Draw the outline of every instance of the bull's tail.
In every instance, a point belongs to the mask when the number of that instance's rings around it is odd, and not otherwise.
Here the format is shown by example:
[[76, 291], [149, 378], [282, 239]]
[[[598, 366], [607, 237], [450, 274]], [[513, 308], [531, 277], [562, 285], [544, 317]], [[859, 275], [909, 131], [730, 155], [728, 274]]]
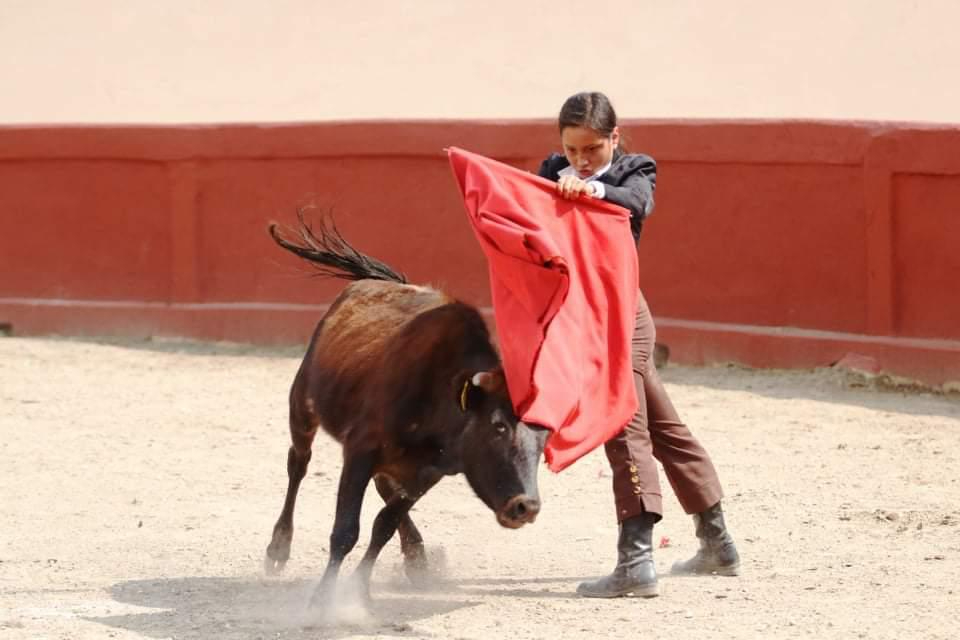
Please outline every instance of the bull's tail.
[[406, 277], [382, 262], [358, 251], [344, 239], [334, 223], [325, 217], [321, 217], [317, 232], [304, 218], [304, 208], [298, 210], [299, 225], [295, 232], [299, 235], [300, 243], [289, 240], [282, 235], [276, 223], [271, 223], [268, 228], [270, 235], [279, 246], [310, 262], [322, 276], [353, 280], [371, 279], [407, 283]]

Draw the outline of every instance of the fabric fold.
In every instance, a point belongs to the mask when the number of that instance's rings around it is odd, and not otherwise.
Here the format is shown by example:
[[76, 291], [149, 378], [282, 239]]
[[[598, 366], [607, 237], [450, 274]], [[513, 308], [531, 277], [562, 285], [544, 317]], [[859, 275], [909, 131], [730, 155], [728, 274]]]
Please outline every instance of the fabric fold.
[[638, 408], [629, 353], [638, 288], [636, 253], [630, 232], [628, 210], [609, 203], [585, 198], [569, 201], [556, 196], [555, 183], [486, 157], [450, 147], [449, 160], [460, 189], [472, 227], [488, 263], [494, 314], [506, 379], [515, 410], [524, 421], [551, 429], [544, 455], [551, 470], [560, 471], [619, 432]]

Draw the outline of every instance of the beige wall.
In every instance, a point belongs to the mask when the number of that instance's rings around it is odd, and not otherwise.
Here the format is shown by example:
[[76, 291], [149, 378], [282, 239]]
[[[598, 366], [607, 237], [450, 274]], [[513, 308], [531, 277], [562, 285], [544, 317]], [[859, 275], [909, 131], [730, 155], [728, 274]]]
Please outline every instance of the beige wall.
[[584, 87], [608, 91], [624, 117], [823, 118], [960, 122], [960, 2], [949, 0], [738, 0], [504, 1], [282, 1], [0, 0], [0, 123], [156, 123], [325, 120], [363, 118], [449, 118], [552, 117], [565, 96]]

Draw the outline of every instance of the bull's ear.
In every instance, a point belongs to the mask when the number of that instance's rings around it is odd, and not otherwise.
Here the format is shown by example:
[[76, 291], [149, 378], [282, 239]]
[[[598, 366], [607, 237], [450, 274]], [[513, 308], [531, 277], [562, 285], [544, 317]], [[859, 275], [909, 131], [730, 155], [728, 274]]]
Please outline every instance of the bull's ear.
[[496, 384], [495, 377], [493, 373], [486, 371], [483, 371], [465, 375], [458, 391], [458, 403], [461, 411], [464, 412], [477, 407], [485, 394], [493, 391]]

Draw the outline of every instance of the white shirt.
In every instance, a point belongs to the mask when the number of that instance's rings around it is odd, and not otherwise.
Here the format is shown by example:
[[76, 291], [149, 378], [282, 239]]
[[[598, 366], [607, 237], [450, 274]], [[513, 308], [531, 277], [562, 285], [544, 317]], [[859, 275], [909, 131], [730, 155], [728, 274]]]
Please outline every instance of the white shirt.
[[[605, 184], [596, 180], [609, 170], [612, 165], [612, 160], [589, 177], [584, 179], [586, 182], [590, 183], [593, 192], [592, 195], [597, 198], [603, 199], [605, 196]], [[569, 165], [558, 172], [558, 176], [577, 175], [577, 170], [571, 165]]]

